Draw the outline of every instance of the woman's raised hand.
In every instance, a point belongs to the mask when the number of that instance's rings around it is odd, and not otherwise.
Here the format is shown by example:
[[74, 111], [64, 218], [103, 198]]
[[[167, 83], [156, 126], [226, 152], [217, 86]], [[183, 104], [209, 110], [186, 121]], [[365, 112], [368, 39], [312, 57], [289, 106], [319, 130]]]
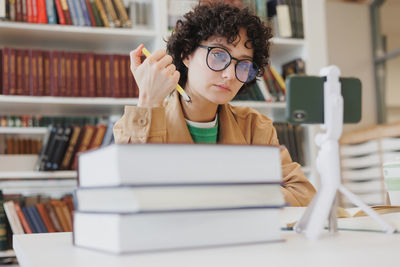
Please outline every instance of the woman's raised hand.
[[173, 60], [171, 56], [166, 54], [166, 50], [158, 50], [141, 63], [141, 59], [140, 59], [144, 45], [142, 44], [134, 50], [130, 52], [131, 66], [131, 71], [135, 79], [139, 89], [139, 98], [137, 106], [142, 107], [158, 107], [162, 106], [164, 99], [174, 90], [178, 83], [180, 75], [172, 61]]

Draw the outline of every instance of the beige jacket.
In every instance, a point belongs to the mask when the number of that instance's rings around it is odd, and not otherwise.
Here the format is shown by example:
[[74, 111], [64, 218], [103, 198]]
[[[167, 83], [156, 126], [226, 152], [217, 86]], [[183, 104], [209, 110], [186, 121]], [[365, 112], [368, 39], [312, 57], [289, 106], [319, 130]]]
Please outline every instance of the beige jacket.
[[[125, 106], [125, 111], [122, 117], [114, 126], [114, 137], [116, 143], [193, 143], [193, 142], [185, 121], [179, 97], [175, 92], [165, 104], [164, 107], [154, 108], [145, 108], [133, 106]], [[276, 132], [270, 119], [249, 107], [232, 106], [228, 104], [220, 105], [218, 112], [219, 117], [218, 144], [244, 144], [267, 145], [279, 145]], [[306, 206], [315, 194], [315, 190], [305, 177], [299, 164], [292, 161], [287, 149], [282, 149], [281, 152], [283, 181], [281, 189], [287, 202], [293, 206]]]

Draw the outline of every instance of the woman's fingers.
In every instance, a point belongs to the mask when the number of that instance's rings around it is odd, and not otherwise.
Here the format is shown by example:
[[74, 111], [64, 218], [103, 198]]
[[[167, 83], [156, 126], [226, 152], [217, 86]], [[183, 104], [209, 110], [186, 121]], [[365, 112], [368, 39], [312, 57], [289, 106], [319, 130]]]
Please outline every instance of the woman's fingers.
[[141, 44], [134, 50], [130, 52], [131, 66], [131, 70], [132, 72], [136, 71], [137, 67], [141, 64], [141, 58], [140, 58], [142, 54], [142, 50], [144, 46], [145, 45]]

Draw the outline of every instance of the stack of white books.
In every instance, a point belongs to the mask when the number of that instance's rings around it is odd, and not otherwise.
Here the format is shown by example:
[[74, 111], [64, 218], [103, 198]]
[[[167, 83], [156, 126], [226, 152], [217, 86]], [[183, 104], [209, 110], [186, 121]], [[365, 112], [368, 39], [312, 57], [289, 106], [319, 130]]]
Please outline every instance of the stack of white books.
[[73, 245], [114, 253], [124, 253], [161, 250], [280, 241], [280, 212], [285, 203], [280, 187], [281, 177], [280, 148], [273, 146], [220, 145], [154, 144], [131, 144], [115, 145], [84, 153], [79, 156], [78, 181], [79, 185], [74, 195], [76, 210], [73, 223]]

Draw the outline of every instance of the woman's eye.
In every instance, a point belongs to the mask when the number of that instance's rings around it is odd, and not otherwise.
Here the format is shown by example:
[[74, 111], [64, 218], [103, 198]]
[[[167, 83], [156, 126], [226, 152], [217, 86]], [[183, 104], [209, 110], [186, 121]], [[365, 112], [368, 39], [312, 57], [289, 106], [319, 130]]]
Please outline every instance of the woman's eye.
[[218, 51], [216, 51], [212, 53], [213, 56], [218, 59], [226, 59], [226, 53]]

